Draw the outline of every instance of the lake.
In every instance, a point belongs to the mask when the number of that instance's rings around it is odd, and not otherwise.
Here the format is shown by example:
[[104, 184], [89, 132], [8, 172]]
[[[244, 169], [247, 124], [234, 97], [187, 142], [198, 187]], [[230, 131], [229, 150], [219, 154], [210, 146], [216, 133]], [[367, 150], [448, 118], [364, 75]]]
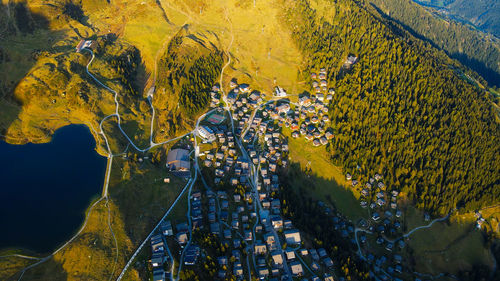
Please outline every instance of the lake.
[[92, 200], [100, 196], [103, 185], [106, 167], [106, 158], [99, 155], [95, 150], [95, 140], [86, 126], [80, 125], [70, 125], [56, 131], [50, 143], [40, 144], [11, 145], [0, 140], [0, 229], [0, 249], [7, 248], [22, 248], [43, 253], [51, 252], [77, 232], [85, 219], [85, 211]]

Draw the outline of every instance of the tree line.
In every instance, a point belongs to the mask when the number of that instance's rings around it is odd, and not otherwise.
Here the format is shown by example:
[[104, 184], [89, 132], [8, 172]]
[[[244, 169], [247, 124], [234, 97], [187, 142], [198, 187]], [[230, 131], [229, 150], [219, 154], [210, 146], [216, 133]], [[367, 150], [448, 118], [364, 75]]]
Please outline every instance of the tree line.
[[[453, 69], [456, 63], [443, 52], [391, 25], [382, 18], [375, 17], [370, 9], [351, 0], [339, 0], [331, 3], [331, 8], [336, 10], [334, 19], [322, 19], [306, 0], [288, 1], [284, 11], [283, 22], [292, 32], [292, 37], [298, 48], [305, 54], [304, 79], [310, 79], [308, 74], [322, 67], [327, 67], [329, 83], [337, 89], [330, 110], [335, 137], [329, 148], [332, 161], [364, 183], [376, 173], [382, 173], [389, 188], [400, 190], [419, 207], [435, 213], [444, 214], [456, 207], [472, 210], [497, 201], [500, 196], [500, 129], [491, 103], [486, 94], [456, 75]], [[342, 68], [347, 55], [358, 56], [358, 61], [349, 71]]]

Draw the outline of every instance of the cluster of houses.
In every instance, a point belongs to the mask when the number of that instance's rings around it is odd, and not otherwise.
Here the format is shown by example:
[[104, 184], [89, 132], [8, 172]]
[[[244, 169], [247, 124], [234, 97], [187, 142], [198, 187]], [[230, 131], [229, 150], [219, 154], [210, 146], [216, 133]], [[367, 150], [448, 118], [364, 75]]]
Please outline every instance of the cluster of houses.
[[[166, 250], [165, 246], [166, 242], [164, 236], [160, 234], [156, 234], [151, 237], [151, 250], [152, 252], [151, 265], [153, 269], [153, 280], [158, 281], [163, 281], [166, 277], [166, 273], [164, 269], [164, 265], [167, 261]], [[168, 262], [173, 262], [169, 258]]]
[[[281, 132], [283, 127], [290, 127], [293, 137], [303, 136], [315, 145], [325, 144], [334, 137], [332, 130], [327, 127], [329, 122], [327, 103], [332, 100], [334, 90], [326, 88], [326, 69], [321, 69], [318, 76], [312, 76], [319, 83], [315, 85], [316, 95], [300, 94], [297, 105], [289, 101], [283, 88], [276, 87], [273, 101], [264, 101], [265, 95], [255, 90], [251, 90], [249, 84], [239, 84], [233, 79], [230, 83], [231, 90], [225, 98], [231, 110], [234, 129], [224, 122], [224, 113], [220, 110], [208, 116], [197, 129], [196, 135], [202, 138], [208, 149], [199, 154], [204, 175], [214, 175], [203, 191], [192, 191], [190, 199], [190, 224], [183, 222], [176, 224], [175, 229], [170, 222], [162, 222], [160, 232], [151, 238], [152, 254], [151, 264], [156, 281], [169, 274], [167, 265], [173, 261], [165, 241], [173, 243], [183, 249], [182, 265], [195, 266], [203, 252], [195, 238], [188, 244], [191, 229], [201, 229], [214, 235], [227, 247], [226, 254], [217, 257], [218, 270], [216, 274], [219, 280], [233, 275], [239, 280], [247, 278], [249, 266], [260, 280], [282, 280], [287, 272], [302, 280], [334, 280], [332, 276], [334, 261], [324, 248], [306, 248], [300, 231], [293, 226], [291, 221], [283, 217], [279, 197], [279, 168], [288, 165], [288, 142]], [[375, 175], [362, 191], [364, 202], [361, 206], [368, 207], [368, 199], [373, 193], [378, 198], [369, 207], [378, 213], [384, 207], [391, 205], [380, 175]], [[167, 168], [181, 176], [190, 175], [189, 149], [177, 148], [170, 151], [167, 160]], [[333, 226], [347, 239], [355, 235], [354, 227], [346, 220], [325, 207], [325, 213], [332, 217]], [[220, 89], [217, 84], [212, 90], [212, 107], [220, 106]], [[354, 187], [359, 184], [348, 175]], [[373, 263], [384, 263], [375, 257]], [[381, 222], [381, 218], [373, 218], [374, 222]], [[389, 222], [394, 225], [398, 222], [393, 219]], [[363, 233], [362, 243], [367, 242]], [[389, 218], [386, 213], [382, 213], [385, 219]], [[402, 216], [397, 211], [395, 217]], [[249, 264], [245, 255], [249, 256]]]
[[361, 244], [365, 244], [367, 240], [367, 233], [377, 235], [376, 242], [381, 248], [385, 249], [386, 253], [378, 256], [374, 253], [368, 252], [366, 256], [366, 261], [373, 266], [374, 272], [380, 274], [380, 278], [384, 280], [388, 278], [392, 280], [400, 280], [393, 275], [397, 273], [402, 274], [404, 271], [402, 265], [402, 256], [396, 252], [405, 248], [406, 244], [404, 239], [387, 240], [386, 237], [390, 236], [394, 237], [401, 232], [402, 224], [400, 220], [403, 214], [398, 207], [397, 202], [399, 194], [398, 190], [387, 191], [381, 174], [376, 174], [367, 181], [364, 186], [354, 179], [351, 174], [346, 174], [346, 180], [350, 181], [353, 187], [361, 192], [360, 203], [361, 207], [370, 209], [371, 217], [371, 222], [362, 221], [361, 226], [366, 228], [367, 232], [362, 232], [359, 237]]
[[[163, 221], [160, 225], [158, 232], [151, 236], [150, 240], [152, 256], [151, 257], [150, 263], [153, 270], [153, 281], [163, 281], [172, 278], [170, 267], [173, 262], [172, 254], [168, 246], [168, 241], [176, 242], [181, 248], [185, 247], [188, 241], [188, 237], [189, 227], [187, 222], [181, 222], [175, 225], [175, 233], [171, 221]], [[200, 255], [200, 247], [192, 243], [186, 248], [183, 263], [186, 265], [195, 265]], [[202, 226], [200, 218], [193, 218], [193, 228]], [[199, 211], [201, 217], [201, 209], [196, 210]], [[192, 210], [192, 214], [197, 212]]]
[[[328, 107], [323, 102], [323, 98], [317, 94], [315, 95], [303, 94], [299, 96], [298, 107], [291, 115], [292, 121], [289, 128], [292, 130], [291, 136], [295, 138], [302, 136], [308, 141], [312, 141], [314, 146], [325, 145], [334, 137], [332, 129], [329, 127], [330, 119], [328, 115]], [[330, 95], [327, 100], [327, 101], [331, 100]]]

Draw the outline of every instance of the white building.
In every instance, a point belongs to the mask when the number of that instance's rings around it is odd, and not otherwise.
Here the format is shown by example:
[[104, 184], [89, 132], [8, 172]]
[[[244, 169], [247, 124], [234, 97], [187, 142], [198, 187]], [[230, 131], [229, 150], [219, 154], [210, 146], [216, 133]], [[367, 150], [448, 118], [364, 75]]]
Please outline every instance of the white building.
[[198, 135], [205, 140], [212, 142], [216, 140], [215, 134], [214, 133], [209, 127], [205, 126], [200, 126], [198, 129]]

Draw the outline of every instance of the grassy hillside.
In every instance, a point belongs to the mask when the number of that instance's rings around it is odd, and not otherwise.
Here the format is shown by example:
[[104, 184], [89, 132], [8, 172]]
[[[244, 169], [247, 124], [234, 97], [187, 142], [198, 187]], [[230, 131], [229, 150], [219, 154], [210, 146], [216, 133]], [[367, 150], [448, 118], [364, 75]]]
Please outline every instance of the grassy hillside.
[[[309, 190], [315, 198], [332, 202], [352, 219], [365, 215], [355, 200], [356, 195], [343, 188], [343, 173], [349, 171], [362, 181], [376, 172], [383, 173], [389, 187], [405, 191], [419, 206], [442, 214], [457, 205], [473, 208], [498, 199], [499, 129], [484, 93], [462, 79], [454, 69], [464, 69], [460, 64], [381, 17], [373, 8], [350, 0], [272, 1], [233, 0], [111, 1], [90, 0], [10, 2], [4, 0], [0, 8], [0, 23], [7, 27], [0, 46], [1, 132], [10, 143], [46, 142], [57, 128], [72, 123], [83, 123], [91, 127], [97, 140], [99, 151], [104, 154], [104, 140], [96, 134], [100, 120], [116, 110], [112, 94], [96, 83], [86, 74], [85, 67], [90, 59], [89, 53], [75, 54], [74, 47], [81, 38], [94, 38], [96, 57], [89, 70], [107, 85], [117, 91], [123, 128], [140, 147], [148, 145], [151, 111], [145, 95], [152, 84], [157, 87], [152, 101], [156, 111], [154, 123], [154, 141], [162, 141], [191, 130], [194, 118], [205, 109], [208, 90], [218, 80], [222, 67], [229, 62], [221, 79], [225, 86], [233, 76], [269, 94], [275, 85], [280, 85], [293, 94], [309, 89], [309, 72], [323, 66], [328, 69], [330, 82], [337, 92], [330, 110], [335, 126], [335, 140], [328, 155], [322, 148], [308, 148], [303, 143], [291, 141], [292, 160], [301, 164], [295, 171], [301, 184], [315, 186]], [[81, 236], [47, 262], [25, 273], [26, 280], [103, 280], [115, 278], [133, 251], [172, 202], [184, 182], [174, 182], [167, 186], [160, 181], [167, 175], [162, 165], [168, 146], [148, 154], [155, 164], [135, 161], [141, 154], [129, 153], [127, 159], [115, 158], [112, 171], [109, 203], [100, 202], [90, 214], [88, 224]], [[110, 118], [103, 125], [114, 153], [122, 152], [128, 144], [117, 128], [115, 119]], [[14, 258], [0, 264], [12, 279], [17, 279], [15, 272], [27, 263]], [[349, 70], [342, 66], [348, 54], [356, 55], [360, 61]], [[310, 160], [313, 165], [313, 178], [305, 177], [302, 171]], [[126, 275], [132, 280], [142, 279], [141, 266]], [[109, 214], [116, 243], [107, 224]], [[352, 173], [357, 164], [361, 172]]]

